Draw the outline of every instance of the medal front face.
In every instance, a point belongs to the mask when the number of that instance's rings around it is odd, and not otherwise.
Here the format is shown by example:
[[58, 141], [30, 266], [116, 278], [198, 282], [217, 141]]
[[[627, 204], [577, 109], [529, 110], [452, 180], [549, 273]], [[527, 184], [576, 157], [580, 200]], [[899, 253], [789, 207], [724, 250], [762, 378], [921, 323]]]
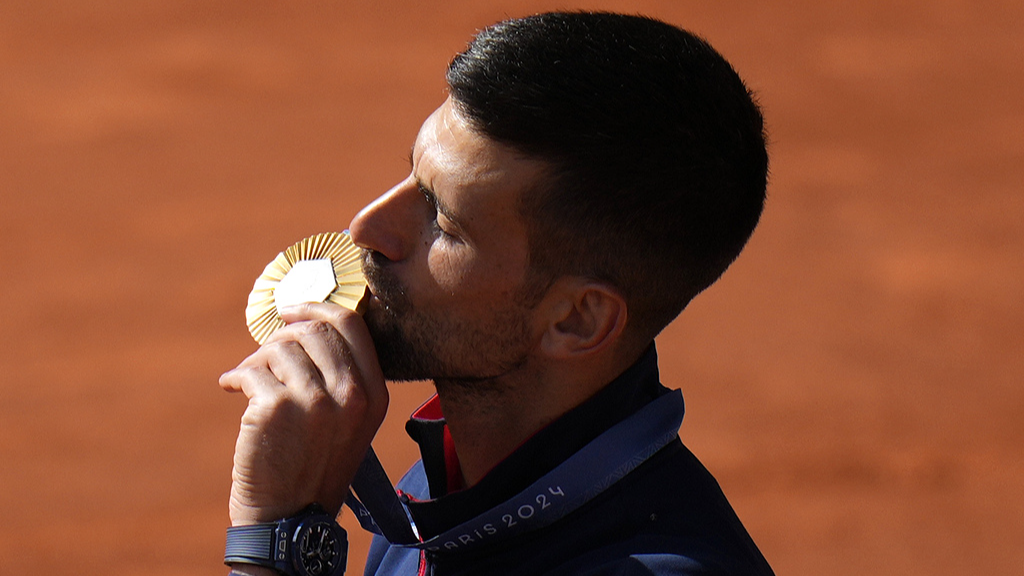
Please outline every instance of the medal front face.
[[353, 243], [347, 232], [318, 234], [302, 240], [281, 253], [267, 265], [262, 274], [256, 281], [249, 296], [246, 311], [246, 320], [250, 333], [259, 344], [263, 344], [272, 333], [285, 325], [280, 316], [280, 309], [287, 306], [310, 302], [329, 302], [359, 312], [367, 294], [367, 284], [362, 272], [362, 252]]

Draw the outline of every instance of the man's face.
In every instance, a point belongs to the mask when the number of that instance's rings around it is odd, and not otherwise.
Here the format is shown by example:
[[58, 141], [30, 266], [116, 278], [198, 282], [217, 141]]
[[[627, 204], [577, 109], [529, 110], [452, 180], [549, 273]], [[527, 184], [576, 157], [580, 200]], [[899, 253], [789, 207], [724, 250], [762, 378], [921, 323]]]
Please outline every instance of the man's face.
[[372, 294], [365, 317], [375, 343], [386, 378], [397, 380], [432, 379], [473, 381], [501, 376], [525, 364], [539, 336], [531, 311], [538, 291], [527, 284], [528, 251], [527, 232], [518, 210], [520, 195], [529, 192], [544, 176], [544, 165], [474, 132], [449, 99], [423, 123], [412, 152], [412, 172], [407, 178], [362, 210], [349, 225], [353, 239], [365, 251], [364, 268]]

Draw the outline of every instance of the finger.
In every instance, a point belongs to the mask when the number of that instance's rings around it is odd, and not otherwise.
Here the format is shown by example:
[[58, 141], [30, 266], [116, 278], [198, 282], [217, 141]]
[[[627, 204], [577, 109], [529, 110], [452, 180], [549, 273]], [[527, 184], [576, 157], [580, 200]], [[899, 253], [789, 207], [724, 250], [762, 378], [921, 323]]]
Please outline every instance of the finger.
[[[355, 379], [366, 398], [370, 412], [378, 424], [384, 418], [389, 402], [389, 395], [379, 363], [374, 345], [365, 322], [358, 314], [340, 306], [329, 304], [303, 304], [282, 310], [282, 317], [286, 322], [319, 321], [327, 322], [335, 328], [344, 341], [344, 348], [349, 353], [354, 364]], [[346, 384], [354, 383], [345, 379], [329, 381], [329, 392], [337, 398], [353, 391]]]
[[315, 396], [315, 392], [312, 388], [323, 390], [324, 377], [317, 365], [312, 361], [301, 344], [290, 339], [281, 339], [275, 342], [268, 341], [255, 352], [240, 363], [237, 368], [221, 376], [221, 387], [230, 392], [245, 392], [251, 397], [241, 386], [256, 378], [254, 385], [275, 386], [289, 388], [294, 392], [301, 392], [301, 397], [309, 398]]
[[267, 366], [247, 366], [233, 369], [221, 375], [219, 382], [222, 388], [230, 392], [243, 392], [249, 399], [259, 395], [273, 394], [282, 384]]
[[359, 373], [354, 361], [349, 345], [332, 324], [319, 320], [309, 320], [292, 323], [274, 333], [266, 344], [278, 342], [283, 344], [287, 342], [299, 345], [321, 375], [324, 383], [328, 384], [339, 382], [355, 371], [358, 378]]
[[365, 378], [375, 381], [383, 381], [383, 376], [380, 369], [375, 347], [367, 327], [361, 316], [354, 312], [338, 305], [323, 303], [308, 303], [285, 308], [281, 312], [282, 319], [288, 323], [298, 322], [306, 320], [318, 320], [327, 322], [335, 327], [348, 344], [356, 365]]
[[260, 363], [254, 359], [255, 353], [248, 356], [233, 369], [225, 372], [221, 375], [218, 382], [222, 389], [229, 392], [241, 392], [241, 377], [237, 372], [244, 369], [260, 366]]

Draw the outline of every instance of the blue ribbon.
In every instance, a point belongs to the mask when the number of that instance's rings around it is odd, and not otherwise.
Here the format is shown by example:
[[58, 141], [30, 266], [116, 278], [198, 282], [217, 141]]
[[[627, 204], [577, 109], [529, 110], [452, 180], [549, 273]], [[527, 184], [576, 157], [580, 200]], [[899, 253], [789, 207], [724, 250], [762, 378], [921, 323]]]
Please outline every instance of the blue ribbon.
[[682, 394], [677, 390], [660, 397], [631, 416], [603, 433], [560, 465], [514, 497], [470, 520], [440, 534], [424, 540], [417, 535], [409, 511], [401, 502], [371, 448], [353, 483], [353, 488], [362, 502], [350, 493], [346, 503], [355, 513], [364, 529], [383, 535], [393, 545], [431, 550], [463, 550], [546, 526], [571, 513], [613, 485], [677, 437], [684, 410]]

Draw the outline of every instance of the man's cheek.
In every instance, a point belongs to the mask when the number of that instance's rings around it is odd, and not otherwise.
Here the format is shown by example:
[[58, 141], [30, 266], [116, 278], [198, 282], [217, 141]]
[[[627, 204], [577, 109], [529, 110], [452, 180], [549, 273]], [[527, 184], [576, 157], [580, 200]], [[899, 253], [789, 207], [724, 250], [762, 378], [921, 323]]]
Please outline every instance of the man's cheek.
[[468, 288], [474, 276], [473, 260], [465, 251], [455, 247], [439, 247], [435, 246], [431, 250], [428, 257], [429, 274], [435, 285], [448, 295], [455, 296], [460, 292]]

